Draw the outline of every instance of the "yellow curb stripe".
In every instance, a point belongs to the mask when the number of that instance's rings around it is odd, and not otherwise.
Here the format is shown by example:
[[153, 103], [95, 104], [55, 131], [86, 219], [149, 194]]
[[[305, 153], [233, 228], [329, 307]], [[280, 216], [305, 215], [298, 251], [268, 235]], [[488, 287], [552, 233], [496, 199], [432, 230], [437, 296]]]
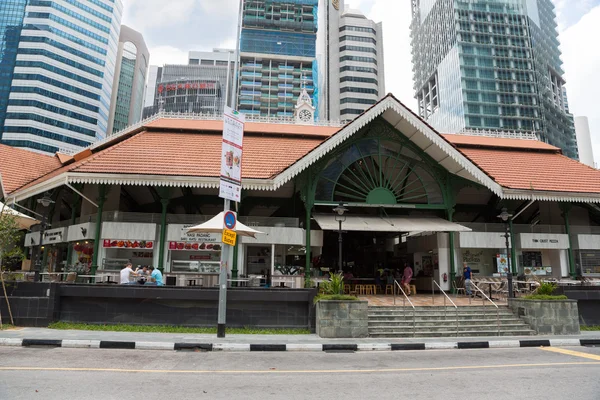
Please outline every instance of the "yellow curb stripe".
[[71, 372], [104, 372], [127, 373], [149, 373], [172, 374], [321, 374], [328, 373], [332, 374], [367, 373], [421, 372], [432, 371], [467, 370], [490, 369], [520, 368], [541, 367], [569, 366], [600, 365], [600, 362], [566, 362], [564, 363], [546, 363], [524, 364], [506, 364], [502, 365], [466, 366], [439, 367], [421, 368], [376, 369], [350, 370], [213, 370], [154, 370], [132, 369], [100, 368], [66, 368], [22, 367], [0, 367], [0, 371], [48, 371]]
[[600, 361], [600, 355], [596, 355], [587, 353], [564, 349], [560, 348], [552, 347], [544, 347], [546, 348], [541, 348], [542, 350], [557, 353], [579, 357], [595, 360]]

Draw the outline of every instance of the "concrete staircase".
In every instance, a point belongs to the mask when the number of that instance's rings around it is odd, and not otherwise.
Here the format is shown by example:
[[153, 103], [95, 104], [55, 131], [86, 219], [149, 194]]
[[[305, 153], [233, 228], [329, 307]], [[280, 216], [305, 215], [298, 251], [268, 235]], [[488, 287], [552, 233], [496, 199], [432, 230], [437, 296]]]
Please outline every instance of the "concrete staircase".
[[[415, 307], [414, 321], [415, 331], [413, 336], [413, 309], [409, 307], [370, 306], [368, 320], [369, 333], [370, 337], [402, 338], [414, 337], [457, 337], [457, 314], [455, 307]], [[526, 336], [536, 334], [533, 330], [506, 307], [500, 307], [498, 312], [499, 318], [499, 325], [496, 310], [493, 306], [473, 306], [469, 307], [458, 307], [458, 337], [487, 336]]]

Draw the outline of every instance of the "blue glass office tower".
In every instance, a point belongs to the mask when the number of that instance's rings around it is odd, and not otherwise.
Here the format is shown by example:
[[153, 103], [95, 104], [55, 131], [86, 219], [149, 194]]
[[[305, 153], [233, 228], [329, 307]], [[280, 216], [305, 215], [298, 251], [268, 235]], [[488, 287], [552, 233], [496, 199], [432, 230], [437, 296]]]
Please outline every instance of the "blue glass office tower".
[[244, 0], [243, 5], [240, 44], [240, 62], [238, 92], [238, 108], [242, 113], [271, 117], [292, 117], [297, 100], [302, 88], [306, 88], [313, 101], [313, 105], [318, 109], [318, 96], [316, 92], [316, 41], [318, 14], [318, 0], [286, 0], [282, 1], [256, 0]]
[[2, 132], [1, 128], [4, 124], [9, 97], [11, 84], [17, 55], [18, 46], [26, 8], [27, 0], [5, 0], [0, 3], [0, 140], [2, 137]]
[[4, 144], [46, 153], [63, 152], [74, 152], [106, 136], [115, 64], [123, 6], [121, 0], [1, 0], [0, 5], [1, 52], [0, 109], [0, 141]]
[[535, 132], [545, 141], [562, 149], [565, 155], [577, 159], [577, 147], [573, 120], [566, 105], [562, 65], [554, 7], [551, 0], [412, 0], [413, 17], [411, 31], [415, 96], [419, 104], [419, 114], [440, 131], [451, 133], [473, 130]]

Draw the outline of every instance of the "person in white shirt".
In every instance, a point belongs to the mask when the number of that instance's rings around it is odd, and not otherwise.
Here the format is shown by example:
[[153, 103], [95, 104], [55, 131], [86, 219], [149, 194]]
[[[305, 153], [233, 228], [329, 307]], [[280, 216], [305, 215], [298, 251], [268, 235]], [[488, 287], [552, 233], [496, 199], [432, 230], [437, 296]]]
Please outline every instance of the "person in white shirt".
[[132, 266], [131, 262], [128, 262], [125, 267], [120, 272], [120, 284], [129, 284], [132, 282], [136, 283], [135, 282], [134, 277], [135, 279], [135, 274], [133, 270], [132, 271]]

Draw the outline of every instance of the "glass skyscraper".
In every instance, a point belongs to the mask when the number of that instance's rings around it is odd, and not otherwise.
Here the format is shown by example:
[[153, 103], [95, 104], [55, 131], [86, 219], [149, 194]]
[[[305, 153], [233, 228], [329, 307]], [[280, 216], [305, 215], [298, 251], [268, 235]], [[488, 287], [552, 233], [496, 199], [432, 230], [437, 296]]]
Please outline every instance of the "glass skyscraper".
[[562, 65], [554, 7], [551, 0], [412, 0], [412, 18], [411, 32], [415, 95], [419, 106], [419, 114], [438, 130], [449, 133], [476, 130], [535, 132], [541, 139], [562, 149], [565, 155], [577, 159], [577, 148], [573, 120], [566, 103]]
[[313, 105], [318, 108], [318, 96], [316, 87], [317, 67], [315, 60], [318, 13], [318, 0], [286, 0], [282, 1], [254, 0], [243, 0], [242, 25], [240, 41], [240, 65], [238, 83], [238, 108], [242, 113], [271, 117], [292, 117], [297, 99], [303, 88], [306, 88], [313, 101]]
[[0, 141], [4, 144], [46, 153], [63, 152], [74, 152], [106, 136], [108, 123], [111, 96], [123, 6], [121, 0], [88, 0], [84, 2], [76, 0], [1, 0], [0, 5], [0, 123]]

